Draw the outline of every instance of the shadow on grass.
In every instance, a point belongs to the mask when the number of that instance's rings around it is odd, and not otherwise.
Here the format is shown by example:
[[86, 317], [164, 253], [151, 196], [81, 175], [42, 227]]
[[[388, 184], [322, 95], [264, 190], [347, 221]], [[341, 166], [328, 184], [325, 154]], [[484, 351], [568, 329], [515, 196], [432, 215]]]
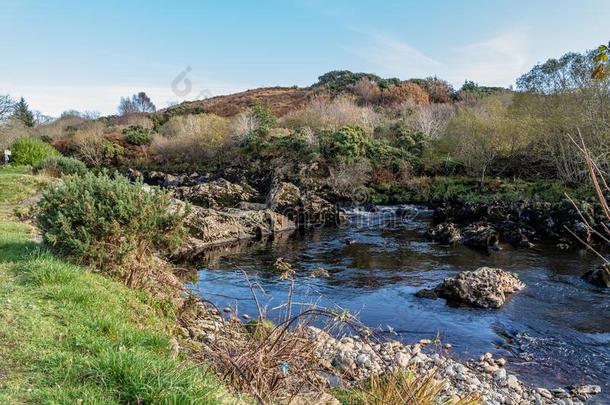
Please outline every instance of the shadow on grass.
[[46, 249], [39, 243], [33, 241], [11, 242], [0, 242], [0, 263], [19, 262], [27, 261], [32, 258], [32, 256], [43, 253]]

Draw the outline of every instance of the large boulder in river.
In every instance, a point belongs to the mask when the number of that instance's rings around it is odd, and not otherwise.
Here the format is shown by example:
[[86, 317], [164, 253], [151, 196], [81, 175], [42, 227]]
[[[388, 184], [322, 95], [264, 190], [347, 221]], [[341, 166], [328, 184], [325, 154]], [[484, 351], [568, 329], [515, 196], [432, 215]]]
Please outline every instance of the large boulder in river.
[[466, 271], [459, 273], [456, 277], [446, 278], [442, 283], [432, 290], [422, 290], [417, 293], [418, 296], [428, 298], [445, 298], [449, 304], [462, 305], [484, 308], [499, 308], [505, 303], [507, 295], [522, 289], [526, 286], [521, 282], [516, 274], [508, 272], [495, 268], [482, 267], [474, 271]]
[[459, 228], [453, 223], [448, 222], [439, 224], [429, 229], [426, 234], [427, 237], [442, 244], [448, 245], [456, 243], [460, 241], [462, 237]]
[[343, 212], [338, 209], [336, 205], [331, 203], [323, 198], [312, 192], [306, 192], [302, 197], [302, 207], [301, 214], [298, 220], [299, 224], [310, 227], [315, 226], [336, 226], [344, 223], [347, 219]]
[[245, 239], [256, 239], [295, 229], [294, 222], [282, 215], [268, 209], [260, 210], [227, 209], [222, 211], [192, 206], [187, 216], [186, 221], [188, 231], [190, 236], [186, 244], [178, 256], [184, 257], [193, 256], [205, 248], [216, 245], [236, 242]]
[[483, 222], [482, 222], [469, 225], [462, 230], [462, 243], [466, 246], [485, 249], [498, 249], [498, 239], [496, 230], [490, 225]]
[[284, 182], [279, 182], [274, 184], [267, 197], [266, 203], [269, 208], [274, 211], [282, 214], [292, 219], [297, 215], [302, 205], [301, 194], [299, 188], [292, 183]]
[[582, 276], [583, 279], [594, 285], [606, 288], [610, 288], [610, 264], [606, 264], [589, 271]]
[[222, 178], [220, 179], [189, 187], [177, 187], [175, 190], [175, 196], [180, 199], [205, 208], [235, 207], [241, 202], [251, 202], [257, 199], [259, 196], [258, 192], [247, 184], [240, 184], [232, 183]]
[[345, 218], [336, 206], [313, 192], [306, 192], [302, 194], [298, 187], [291, 183], [285, 182], [277, 182], [272, 188], [267, 197], [266, 204], [270, 209], [295, 221], [297, 225], [302, 227], [325, 226], [336, 225], [346, 220]]

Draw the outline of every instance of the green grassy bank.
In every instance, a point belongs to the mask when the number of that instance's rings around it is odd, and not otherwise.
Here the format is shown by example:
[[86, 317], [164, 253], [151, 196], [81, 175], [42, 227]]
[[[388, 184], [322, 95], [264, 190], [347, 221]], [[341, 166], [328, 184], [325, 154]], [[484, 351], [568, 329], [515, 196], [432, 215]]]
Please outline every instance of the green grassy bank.
[[120, 283], [57, 258], [34, 240], [35, 230], [32, 226], [19, 221], [14, 214], [15, 209], [21, 209], [22, 201], [33, 195], [50, 180], [28, 174], [25, 168], [0, 168], [0, 403], [98, 404], [126, 403], [163, 404], [200, 404], [235, 403], [215, 376], [175, 355], [171, 349], [171, 333], [173, 319], [159, 314], [151, 297], [146, 292], [130, 290]]

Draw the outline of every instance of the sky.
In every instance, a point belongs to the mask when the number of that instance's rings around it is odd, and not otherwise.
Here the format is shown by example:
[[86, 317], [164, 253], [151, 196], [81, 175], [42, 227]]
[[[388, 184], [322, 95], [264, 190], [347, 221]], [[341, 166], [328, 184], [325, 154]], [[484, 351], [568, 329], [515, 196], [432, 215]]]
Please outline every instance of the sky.
[[178, 101], [198, 99], [264, 86], [309, 86], [324, 72], [341, 69], [376, 73], [384, 77], [412, 78], [438, 76], [458, 87], [467, 79], [483, 85], [508, 86], [535, 64], [571, 51], [585, 51], [610, 40], [610, 0], [460, 0], [392, 1], [328, 0], [140, 1], [0, 0], [0, 93], [25, 98], [32, 108], [55, 117], [69, 109], [97, 111], [103, 114], [115, 114], [121, 97], [145, 90], [160, 109]]

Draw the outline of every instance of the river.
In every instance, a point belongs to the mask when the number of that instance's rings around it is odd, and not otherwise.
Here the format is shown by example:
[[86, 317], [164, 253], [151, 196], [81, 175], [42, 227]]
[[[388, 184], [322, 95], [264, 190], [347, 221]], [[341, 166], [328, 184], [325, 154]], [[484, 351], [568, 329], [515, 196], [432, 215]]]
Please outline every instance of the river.
[[[581, 280], [580, 276], [599, 262], [594, 255], [583, 251], [565, 251], [539, 243], [533, 249], [517, 249], [501, 244], [501, 250], [487, 253], [460, 246], [443, 246], [425, 239], [423, 235], [431, 220], [431, 211], [417, 206], [381, 207], [375, 212], [354, 211], [350, 213], [350, 224], [340, 228], [324, 228], [284, 235], [271, 240], [214, 249], [202, 260], [197, 281], [189, 286], [202, 297], [221, 307], [237, 305], [240, 314], [256, 315], [256, 309], [242, 271], [257, 280], [266, 292], [260, 299], [272, 309], [286, 300], [287, 282], [281, 280], [272, 265], [279, 256], [293, 264], [297, 272], [295, 302], [315, 302], [321, 306], [339, 306], [357, 314], [366, 325], [389, 331], [388, 325], [406, 342], [439, 336], [443, 342], [453, 344], [452, 353], [457, 359], [466, 360], [489, 351], [508, 360], [508, 369], [529, 384], [550, 388], [581, 383], [601, 385], [603, 392], [596, 399], [610, 404], [610, 291], [597, 288]], [[433, 300], [415, 297], [414, 293], [421, 288], [435, 286], [444, 278], [465, 270], [473, 270], [482, 266], [497, 267], [517, 273], [528, 287], [515, 294], [499, 311], [447, 306], [444, 300]], [[321, 267], [328, 271], [329, 277], [309, 278], [313, 270]]]

